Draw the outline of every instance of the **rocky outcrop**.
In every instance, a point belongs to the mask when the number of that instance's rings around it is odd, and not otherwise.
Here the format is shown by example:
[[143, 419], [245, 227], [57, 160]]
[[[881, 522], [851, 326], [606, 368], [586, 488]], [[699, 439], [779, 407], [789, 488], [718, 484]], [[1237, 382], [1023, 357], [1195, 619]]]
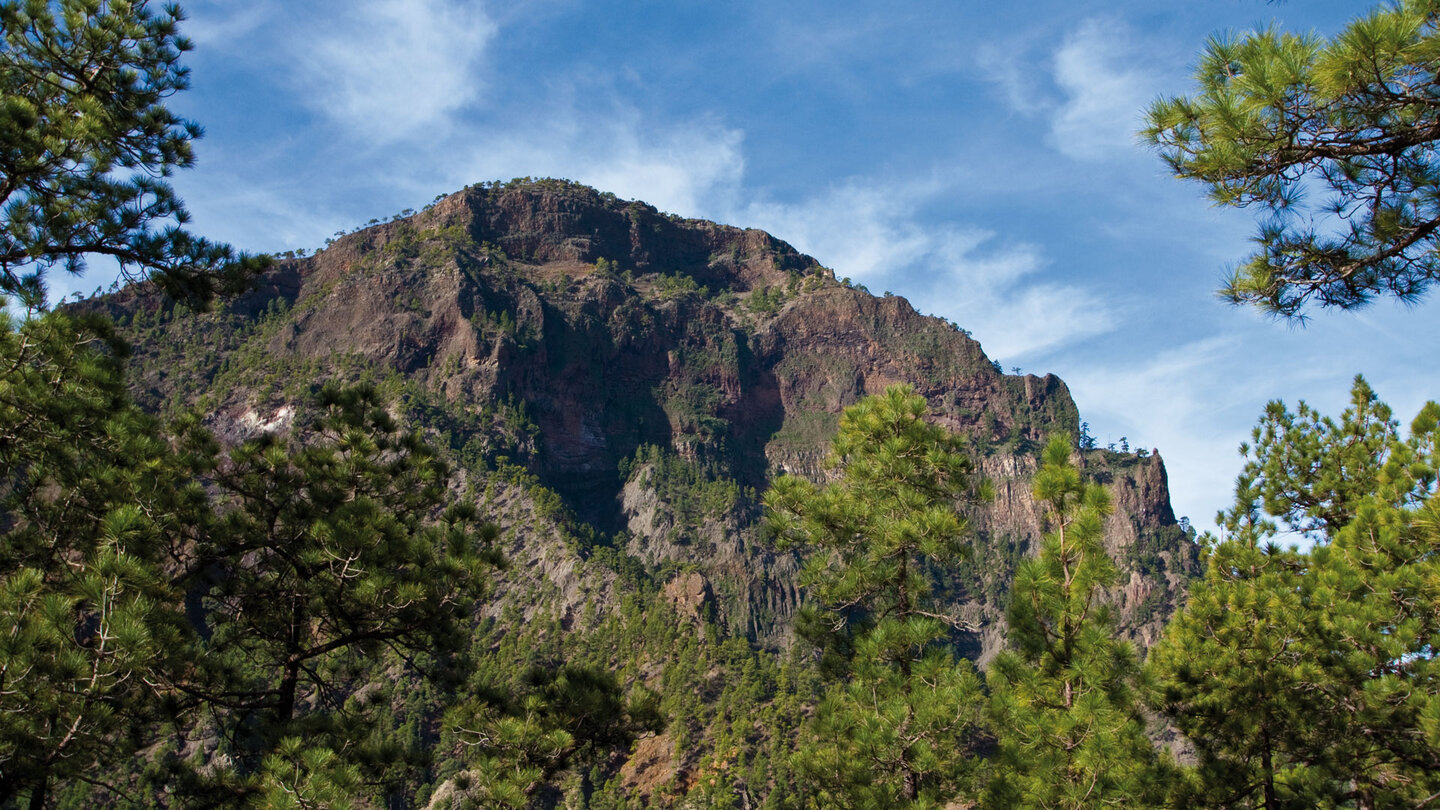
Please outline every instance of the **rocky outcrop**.
[[[661, 214], [651, 207], [557, 180], [471, 187], [415, 215], [346, 235], [315, 256], [282, 261], [248, 294], [214, 313], [182, 315], [139, 287], [101, 301], [135, 336], [137, 395], [159, 410], [179, 402], [202, 403], [216, 432], [234, 438], [300, 412], [315, 380], [367, 378], [393, 387], [402, 410], [455, 452], [469, 482], [486, 489], [485, 506], [503, 517], [512, 564], [501, 590], [528, 612], [541, 604], [565, 617], [607, 603], [614, 574], [588, 560], [596, 543], [612, 546], [654, 570], [687, 570], [671, 601], [681, 617], [695, 611], [694, 583], [703, 582], [701, 602], [728, 631], [766, 642], [783, 641], [800, 596], [795, 555], [770, 550], [763, 541], [757, 493], [778, 473], [827, 477], [827, 446], [843, 408], [894, 383], [908, 383], [927, 398], [937, 422], [970, 436], [997, 497], [974, 515], [971, 562], [948, 574], [947, 595], [980, 624], [971, 652], [985, 658], [1001, 644], [1009, 573], [1039, 537], [1042, 516], [1028, 490], [1034, 451], [1051, 430], [1078, 431], [1078, 412], [1063, 382], [1053, 376], [1003, 375], [962, 328], [918, 313], [901, 297], [877, 297], [837, 282], [827, 269], [768, 234]], [[1160, 458], [1092, 451], [1083, 457], [1087, 472], [1111, 485], [1117, 507], [1107, 537], [1125, 579], [1112, 595], [1127, 633], [1151, 641], [1195, 570], [1194, 549], [1175, 525]]]

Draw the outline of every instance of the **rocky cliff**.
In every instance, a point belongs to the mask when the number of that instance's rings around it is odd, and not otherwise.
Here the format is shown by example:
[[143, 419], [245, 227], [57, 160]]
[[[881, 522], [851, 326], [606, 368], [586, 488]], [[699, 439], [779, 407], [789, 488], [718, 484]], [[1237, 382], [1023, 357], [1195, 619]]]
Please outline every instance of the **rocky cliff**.
[[[982, 626], [969, 651], [983, 659], [1003, 642], [1003, 604], [1015, 562], [1034, 547], [1042, 519], [1027, 486], [1038, 445], [1051, 430], [1078, 431], [1079, 417], [1065, 385], [1056, 376], [1003, 375], [963, 329], [917, 312], [901, 297], [878, 297], [836, 281], [832, 273], [769, 234], [676, 217], [572, 183], [541, 181], [471, 187], [420, 212], [345, 235], [314, 255], [283, 259], [251, 292], [211, 313], [185, 313], [141, 287], [98, 301], [130, 332], [138, 397], [159, 411], [198, 406], [222, 438], [287, 427], [322, 379], [369, 380], [393, 390], [399, 411], [425, 425], [457, 457], [463, 486], [507, 527], [512, 566], [491, 613], [554, 614], [563, 627], [615, 607], [616, 559], [635, 562], [659, 585], [680, 618], [709, 616], [723, 632], [764, 645], [784, 643], [798, 598], [795, 557], [769, 549], [760, 537], [758, 495], [778, 473], [825, 477], [827, 444], [842, 408], [895, 382], [911, 383], [929, 401], [935, 420], [970, 437], [997, 497], [974, 516], [973, 555], [946, 578], [946, 594]], [[1111, 485], [1117, 506], [1107, 536], [1126, 580], [1113, 594], [1124, 631], [1142, 642], [1152, 640], [1196, 569], [1194, 547], [1174, 523], [1161, 458], [1093, 451], [1082, 456], [1086, 472]]]

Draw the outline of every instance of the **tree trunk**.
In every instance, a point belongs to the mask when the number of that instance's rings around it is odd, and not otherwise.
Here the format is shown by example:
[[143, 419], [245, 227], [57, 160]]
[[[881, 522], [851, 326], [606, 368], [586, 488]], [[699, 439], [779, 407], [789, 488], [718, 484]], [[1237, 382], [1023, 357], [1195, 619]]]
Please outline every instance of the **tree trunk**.
[[275, 735], [288, 725], [294, 714], [297, 690], [302, 660], [301, 656], [303, 631], [309, 623], [302, 599], [297, 595], [291, 595], [289, 602], [290, 612], [285, 664], [279, 690], [279, 698], [275, 712], [275, 727], [269, 730], [267, 744], [272, 744], [279, 739]]
[[279, 701], [276, 706], [275, 715], [276, 728], [272, 729], [272, 733], [287, 725], [293, 717], [299, 677], [300, 663], [297, 659], [286, 664], [279, 690]]
[[[900, 767], [902, 772], [902, 798], [907, 802], [913, 802], [918, 794], [917, 777], [904, 739], [913, 719], [912, 662], [908, 648], [901, 656], [900, 665], [902, 678], [901, 687], [906, 709], [906, 715], [898, 730]], [[897, 585], [898, 599], [901, 606], [900, 620], [908, 619], [913, 611], [908, 590], [908, 554], [902, 554]]]
[[42, 774], [36, 785], [32, 790], [29, 799], [28, 810], [43, 810], [48, 800], [48, 773]]
[[1275, 790], [1274, 777], [1274, 771], [1271, 748], [1271, 739], [1268, 724], [1262, 724], [1261, 728], [1262, 734], [1262, 764], [1264, 784], [1264, 807], [1268, 810], [1278, 810], [1278, 802]]
[[918, 792], [918, 783], [917, 776], [911, 764], [908, 760], [908, 756], [902, 753], [902, 757], [906, 757], [903, 763], [902, 797], [907, 803], [912, 802], [917, 798]]

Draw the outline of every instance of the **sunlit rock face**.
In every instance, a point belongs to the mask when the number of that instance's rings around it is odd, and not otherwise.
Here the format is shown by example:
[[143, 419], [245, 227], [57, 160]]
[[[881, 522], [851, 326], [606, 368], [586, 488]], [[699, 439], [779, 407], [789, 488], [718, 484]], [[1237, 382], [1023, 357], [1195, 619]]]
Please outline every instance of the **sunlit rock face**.
[[[654, 576], [675, 579], [671, 601], [684, 615], [712, 615], [726, 631], [768, 644], [785, 644], [800, 595], [795, 554], [769, 548], [762, 536], [758, 494], [779, 473], [822, 479], [829, 475], [828, 444], [843, 408], [894, 383], [910, 384], [929, 401], [933, 420], [967, 436], [996, 497], [971, 511], [971, 556], [941, 576], [943, 599], [979, 629], [960, 640], [969, 655], [985, 660], [1004, 644], [1004, 603], [1015, 564], [1036, 548], [1044, 519], [1028, 487], [1039, 446], [1051, 431], [1078, 432], [1079, 414], [1063, 381], [1052, 375], [1004, 375], [960, 326], [919, 314], [906, 300], [838, 283], [831, 272], [770, 234], [666, 215], [649, 206], [558, 180], [471, 187], [416, 213], [345, 235], [314, 255], [285, 258], [247, 294], [210, 313], [182, 313], [142, 286], [88, 304], [111, 311], [135, 344], [133, 378], [139, 400], [158, 411], [197, 405], [222, 441], [237, 441], [261, 431], [305, 430], [308, 394], [324, 380], [373, 382], [393, 392], [396, 414], [424, 425], [456, 457], [459, 495], [476, 498], [504, 527], [511, 565], [487, 614], [556, 615], [567, 628], [583, 613], [614, 609], [615, 571], [590, 557], [597, 543], [630, 556]], [[1090, 450], [1079, 459], [1086, 472], [1111, 486], [1115, 504], [1107, 544], [1123, 573], [1110, 595], [1123, 633], [1143, 644], [1153, 640], [1197, 570], [1195, 547], [1175, 524], [1160, 457]]]

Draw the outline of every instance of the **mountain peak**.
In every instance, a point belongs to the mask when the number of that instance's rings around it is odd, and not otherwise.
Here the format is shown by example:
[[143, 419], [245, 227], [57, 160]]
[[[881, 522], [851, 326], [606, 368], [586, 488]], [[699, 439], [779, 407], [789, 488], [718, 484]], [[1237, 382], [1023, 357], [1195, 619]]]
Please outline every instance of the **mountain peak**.
[[[777, 473], [826, 478], [828, 449], [842, 409], [895, 383], [907, 383], [928, 400], [932, 420], [969, 437], [998, 498], [974, 518], [976, 560], [953, 577], [954, 596], [994, 631], [974, 640], [975, 655], [991, 655], [1000, 645], [1006, 577], [1039, 535], [1041, 513], [1028, 488], [1035, 448], [1052, 431], [1078, 432], [1080, 418], [1064, 382], [1053, 376], [1005, 375], [958, 325], [920, 314], [900, 296], [877, 296], [834, 280], [832, 273], [771, 234], [674, 216], [573, 182], [529, 179], [468, 187], [418, 211], [344, 235], [316, 255], [279, 262], [248, 294], [210, 313], [174, 313], [156, 294], [133, 291], [103, 302], [134, 341], [136, 398], [157, 410], [199, 405], [222, 440], [243, 437], [280, 412], [303, 413], [309, 392], [323, 381], [380, 380], [396, 398], [402, 418], [444, 439], [469, 481], [481, 486], [532, 479], [592, 533], [661, 576], [671, 566], [695, 566], [710, 584], [724, 631], [766, 641], [783, 637], [800, 595], [791, 557], [771, 553], [760, 540], [758, 494]], [[1086, 464], [1115, 485], [1118, 505], [1111, 534], [1126, 571], [1171, 571], [1115, 596], [1123, 629], [1144, 641], [1153, 638], [1196, 563], [1174, 523], [1160, 460], [1093, 451]], [[535, 532], [517, 529], [515, 555], [558, 561], [564, 554]], [[563, 611], [580, 609], [578, 591], [562, 588]]]
[[757, 229], [745, 229], [664, 213], [644, 202], [624, 200], [613, 194], [566, 180], [522, 178], [505, 182], [480, 183], [439, 199], [413, 215], [374, 225], [338, 239], [330, 248], [342, 254], [372, 250], [413, 229], [423, 238], [426, 232], [458, 228], [473, 242], [500, 250], [512, 264], [563, 267], [571, 277], [582, 277], [599, 266], [638, 276], [653, 274], [686, 276], [715, 292], [729, 290], [738, 294], [790, 282], [793, 278], [817, 275], [833, 280], [833, 273], [789, 244]]

